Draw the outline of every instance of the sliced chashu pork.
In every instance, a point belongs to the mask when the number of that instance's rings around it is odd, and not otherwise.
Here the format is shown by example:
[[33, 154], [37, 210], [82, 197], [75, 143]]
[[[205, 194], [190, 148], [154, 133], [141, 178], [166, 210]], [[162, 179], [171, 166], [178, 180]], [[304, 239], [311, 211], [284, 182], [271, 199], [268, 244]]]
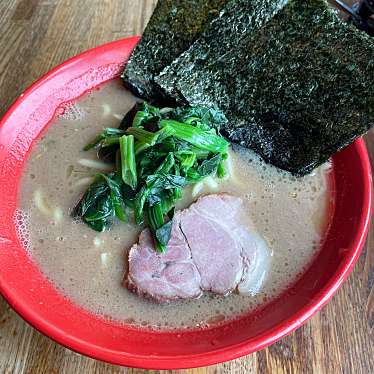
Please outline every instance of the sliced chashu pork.
[[166, 254], [160, 254], [155, 251], [151, 235], [148, 229], [144, 230], [139, 237], [139, 242], [130, 249], [129, 256], [129, 268], [125, 278], [124, 283], [130, 290], [143, 296], [163, 302], [178, 299], [199, 298], [204, 291], [226, 295], [237, 289], [241, 294], [253, 294], [258, 292], [264, 282], [269, 266], [271, 254], [263, 240], [257, 235], [251, 232], [241, 221], [242, 202], [240, 198], [225, 194], [214, 194], [202, 197], [187, 209], [177, 213], [174, 218], [171, 237]]

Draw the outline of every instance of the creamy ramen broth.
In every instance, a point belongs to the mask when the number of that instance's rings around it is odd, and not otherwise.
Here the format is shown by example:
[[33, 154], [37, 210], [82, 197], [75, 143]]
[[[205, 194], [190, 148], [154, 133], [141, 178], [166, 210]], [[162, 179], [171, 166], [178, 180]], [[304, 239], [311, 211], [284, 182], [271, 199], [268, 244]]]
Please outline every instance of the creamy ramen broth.
[[65, 295], [86, 310], [109, 318], [154, 328], [173, 328], [203, 326], [232, 318], [249, 311], [278, 294], [293, 282], [312, 260], [319, 248], [327, 222], [330, 197], [328, 190], [328, 165], [321, 166], [311, 175], [298, 179], [263, 162], [251, 151], [235, 147], [232, 151], [229, 163], [230, 177], [222, 181], [210, 179], [205, 183], [186, 189], [179, 208], [187, 207], [199, 195], [211, 192], [225, 191], [243, 197], [243, 215], [249, 227], [263, 237], [272, 253], [270, 270], [261, 291], [256, 296], [242, 296], [235, 294], [226, 297], [206, 295], [197, 300], [174, 302], [167, 305], [159, 305], [132, 294], [121, 285], [124, 273], [127, 251], [137, 240], [140, 229], [132, 224], [117, 223], [109, 232], [98, 233], [71, 217], [69, 213], [91, 181], [91, 175], [102, 165], [90, 162], [97, 159], [94, 151], [82, 152], [84, 145], [95, 137], [100, 130], [106, 127], [117, 127], [122, 117], [136, 101], [117, 81], [111, 81], [68, 107], [34, 146], [24, 173], [19, 196], [19, 207], [15, 219], [20, 237], [31, 256], [49, 280]]

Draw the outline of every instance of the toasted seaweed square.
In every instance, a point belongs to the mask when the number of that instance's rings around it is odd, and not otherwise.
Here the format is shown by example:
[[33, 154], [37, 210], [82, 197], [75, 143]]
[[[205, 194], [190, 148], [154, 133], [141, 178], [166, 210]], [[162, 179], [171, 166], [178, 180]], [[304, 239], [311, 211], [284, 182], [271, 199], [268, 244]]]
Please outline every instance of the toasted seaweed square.
[[141, 40], [135, 49], [122, 75], [122, 78], [126, 86], [135, 94], [145, 99], [159, 100], [162, 93], [153, 83], [153, 77], [169, 64], [192, 44], [209, 23], [213, 19], [218, 15], [222, 8], [230, 0], [159, 0], [152, 16], [144, 32]]
[[268, 162], [297, 175], [307, 174], [335, 153], [374, 126], [374, 41], [367, 35], [341, 20], [324, 0], [291, 0], [275, 16], [265, 22], [258, 28], [242, 26], [242, 35], [239, 42], [232, 35], [234, 29], [227, 26], [223, 36], [207, 32], [156, 79], [160, 86], [181, 101], [194, 105], [216, 105], [225, 112], [229, 120], [223, 130], [230, 140], [255, 150]]

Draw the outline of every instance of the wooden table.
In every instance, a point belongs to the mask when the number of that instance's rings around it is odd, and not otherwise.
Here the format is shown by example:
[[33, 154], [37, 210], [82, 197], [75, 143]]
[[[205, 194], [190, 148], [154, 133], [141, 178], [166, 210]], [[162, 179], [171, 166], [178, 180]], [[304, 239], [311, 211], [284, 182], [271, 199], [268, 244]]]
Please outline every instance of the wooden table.
[[[38, 77], [69, 57], [105, 42], [141, 33], [157, 0], [0, 0], [0, 117], [17, 96]], [[182, 371], [181, 373], [330, 373], [365, 374], [374, 373], [374, 226], [372, 225], [366, 245], [355, 270], [331, 302], [305, 325], [290, 336], [268, 348], [244, 358], [212, 367]], [[5, 373], [143, 373], [143, 370], [121, 368], [89, 359], [62, 347], [36, 331], [26, 323], [0, 298], [0, 374]], [[365, 138], [374, 163], [374, 132]]]

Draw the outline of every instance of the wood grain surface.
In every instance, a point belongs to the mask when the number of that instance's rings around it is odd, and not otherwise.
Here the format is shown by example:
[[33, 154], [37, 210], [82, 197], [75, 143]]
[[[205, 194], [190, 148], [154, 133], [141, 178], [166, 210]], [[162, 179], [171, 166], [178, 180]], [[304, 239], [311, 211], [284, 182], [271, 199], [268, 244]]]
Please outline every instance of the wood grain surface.
[[[141, 33], [155, 5], [157, 0], [0, 0], [0, 117], [18, 95], [37, 78], [59, 63], [80, 52], [105, 42]], [[180, 371], [180, 373], [198, 374], [229, 373], [355, 373], [369, 374], [374, 372], [374, 226], [372, 225], [365, 248], [354, 271], [331, 302], [305, 325], [283, 340], [266, 349], [238, 360], [211, 367]], [[55, 343], [32, 328], [10, 309], [5, 301], [0, 298], [0, 373], [49, 373], [146, 373], [142, 370], [122, 368], [92, 360], [70, 351]], [[370, 133], [366, 138], [371, 158], [374, 163], [374, 134]]]

